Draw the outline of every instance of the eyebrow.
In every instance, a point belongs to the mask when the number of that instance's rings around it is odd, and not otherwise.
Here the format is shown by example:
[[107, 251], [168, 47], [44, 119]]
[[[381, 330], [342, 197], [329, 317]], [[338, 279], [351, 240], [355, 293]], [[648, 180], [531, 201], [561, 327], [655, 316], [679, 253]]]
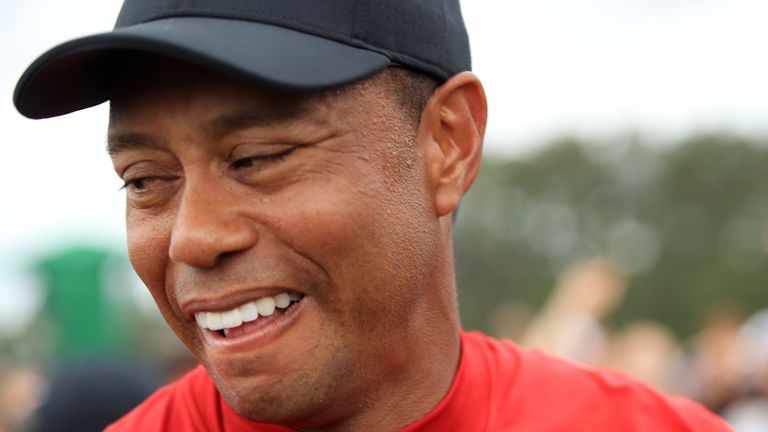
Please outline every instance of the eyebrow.
[[162, 148], [161, 143], [151, 136], [147, 134], [136, 132], [117, 132], [110, 130], [107, 137], [107, 152], [110, 157], [114, 157], [119, 154], [128, 150], [142, 148]]
[[[291, 104], [278, 104], [268, 107], [262, 105], [254, 106], [247, 106], [242, 110], [220, 116], [213, 119], [200, 126], [200, 130], [211, 139], [219, 139], [240, 130], [257, 127], [267, 127], [290, 122], [298, 122], [307, 117], [311, 110], [308, 104], [299, 102]], [[128, 150], [152, 148], [163, 148], [162, 143], [149, 134], [129, 131], [125, 132], [110, 129], [107, 138], [107, 153], [112, 157]]]
[[299, 121], [307, 116], [308, 110], [304, 104], [298, 104], [294, 105], [284, 106], [265, 109], [264, 107], [252, 108], [241, 111], [223, 115], [212, 120], [201, 126], [202, 131], [211, 138], [220, 138], [241, 130], [257, 127], [267, 127], [290, 122]]

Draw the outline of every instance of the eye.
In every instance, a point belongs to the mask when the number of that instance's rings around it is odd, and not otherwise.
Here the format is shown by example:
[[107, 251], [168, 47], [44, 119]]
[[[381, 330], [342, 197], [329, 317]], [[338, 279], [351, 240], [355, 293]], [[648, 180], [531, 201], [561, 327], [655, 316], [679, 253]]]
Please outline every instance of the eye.
[[126, 178], [120, 190], [125, 190], [131, 195], [135, 196], [155, 193], [165, 188], [165, 185], [174, 180], [174, 177], [152, 176], [142, 176], [144, 177]]
[[145, 189], [146, 183], [151, 179], [148, 177], [139, 178], [125, 181], [120, 189], [121, 190], [128, 190], [128, 189], [136, 191], [140, 191]]
[[298, 147], [291, 147], [287, 149], [276, 153], [251, 156], [235, 160], [231, 165], [235, 169], [247, 168], [260, 166], [264, 166], [281, 161], [293, 152]]

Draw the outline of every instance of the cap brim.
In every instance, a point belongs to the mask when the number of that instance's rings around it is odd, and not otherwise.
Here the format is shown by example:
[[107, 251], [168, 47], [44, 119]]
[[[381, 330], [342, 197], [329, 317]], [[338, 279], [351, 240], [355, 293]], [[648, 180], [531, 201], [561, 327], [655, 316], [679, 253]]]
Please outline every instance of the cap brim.
[[55, 47], [38, 58], [24, 73], [17, 84], [14, 95], [14, 103], [21, 114], [34, 119], [53, 117], [97, 105], [109, 99], [110, 68], [121, 51], [140, 51], [162, 55], [188, 62], [229, 74], [256, 81], [268, 86], [289, 91], [313, 91], [335, 87], [370, 76], [392, 64], [389, 58], [382, 54], [304, 33], [266, 24], [217, 18], [177, 17], [144, 23], [74, 40]]

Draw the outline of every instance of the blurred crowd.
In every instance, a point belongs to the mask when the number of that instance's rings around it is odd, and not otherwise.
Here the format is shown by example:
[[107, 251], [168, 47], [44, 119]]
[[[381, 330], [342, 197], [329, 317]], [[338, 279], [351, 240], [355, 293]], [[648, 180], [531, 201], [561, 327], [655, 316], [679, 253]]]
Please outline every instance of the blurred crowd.
[[[39, 311], [13, 334], [0, 334], [0, 432], [79, 432], [100, 431], [134, 407], [158, 388], [194, 367], [196, 362], [164, 325], [157, 312], [143, 313], [130, 295], [135, 278], [129, 273], [125, 259], [99, 247], [72, 246], [49, 252], [31, 265], [31, 271], [39, 278], [41, 291]], [[20, 290], [34, 288], [30, 286], [18, 286]]]
[[[702, 323], [697, 334], [686, 340], [678, 340], [672, 331], [657, 322], [639, 321], [618, 327], [610, 326], [607, 318], [624, 302], [630, 283], [613, 263], [605, 259], [591, 259], [573, 265], [562, 273], [545, 305], [536, 311], [524, 304], [502, 304], [488, 317], [491, 334], [583, 363], [612, 369], [644, 381], [668, 395], [679, 395], [698, 401], [725, 418], [739, 432], [768, 431], [768, 308], [746, 317], [736, 309], [725, 307], [713, 310]], [[31, 431], [98, 431], [140, 402], [155, 389], [193, 367], [195, 361], [179, 346], [168, 349], [176, 341], [168, 331], [158, 338], [159, 327], [140, 327], [142, 343], [133, 343], [134, 349], [120, 349], [131, 344], [130, 338], [121, 333], [117, 312], [95, 314], [70, 308], [73, 303], [99, 309], [113, 302], [102, 291], [104, 278], [85, 276], [104, 266], [104, 256], [91, 250], [73, 250], [44, 261], [40, 267], [49, 275], [47, 300], [40, 313], [43, 321], [49, 321], [48, 331], [30, 330], [16, 341], [43, 341], [50, 351], [28, 353], [13, 360], [0, 357], [0, 432]], [[77, 303], [61, 291], [76, 295]], [[102, 333], [93, 333], [94, 327], [102, 328]], [[136, 361], [137, 357], [155, 362]]]
[[724, 306], [714, 309], [703, 321], [697, 334], [685, 341], [678, 340], [671, 330], [656, 322], [639, 321], [617, 328], [606, 326], [606, 318], [623, 302], [629, 283], [612, 263], [602, 259], [592, 259], [574, 265], [564, 272], [543, 308], [535, 314], [525, 305], [517, 304], [502, 305], [492, 314], [490, 325], [497, 336], [513, 339], [524, 345], [583, 363], [611, 369], [638, 378], [670, 396], [682, 396], [698, 401], [723, 417], [739, 432], [753, 432], [768, 431], [768, 307], [747, 317], [732, 307]]

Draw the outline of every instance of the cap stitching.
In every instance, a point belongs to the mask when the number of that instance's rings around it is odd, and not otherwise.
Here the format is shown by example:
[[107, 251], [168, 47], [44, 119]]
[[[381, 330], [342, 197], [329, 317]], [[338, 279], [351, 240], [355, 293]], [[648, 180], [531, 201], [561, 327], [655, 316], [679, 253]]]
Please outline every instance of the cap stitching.
[[366, 16], [366, 11], [364, 7], [360, 7], [360, 0], [355, 0], [355, 4], [353, 20], [352, 33], [352, 38], [360, 39], [360, 35], [365, 33], [364, 29], [365, 29], [367, 25]]

